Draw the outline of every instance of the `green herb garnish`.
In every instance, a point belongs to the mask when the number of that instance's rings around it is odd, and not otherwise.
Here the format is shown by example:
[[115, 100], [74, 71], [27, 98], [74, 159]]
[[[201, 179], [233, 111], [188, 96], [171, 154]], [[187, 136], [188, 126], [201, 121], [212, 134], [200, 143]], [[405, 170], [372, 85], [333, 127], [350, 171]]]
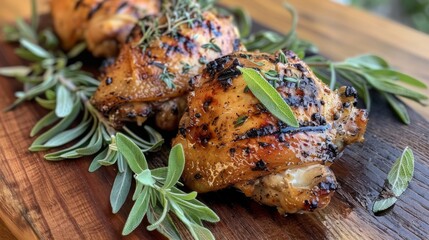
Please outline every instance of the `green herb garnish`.
[[[31, 26], [22, 20], [18, 20], [17, 28], [8, 26], [6, 39], [20, 44], [16, 51], [19, 56], [30, 62], [29, 66], [20, 66], [0, 68], [0, 75], [14, 77], [23, 82], [25, 91], [16, 93], [17, 99], [7, 110], [11, 109], [26, 101], [34, 99], [41, 106], [51, 111], [37, 122], [30, 133], [32, 137], [40, 134], [33, 142], [30, 147], [30, 151], [43, 151], [63, 147], [67, 148], [48, 153], [44, 156], [47, 160], [56, 161], [95, 155], [89, 167], [90, 173], [104, 166], [116, 165], [118, 170], [111, 192], [110, 201], [113, 213], [117, 213], [123, 205], [130, 191], [133, 175], [136, 180], [136, 189], [133, 198], [136, 202], [124, 227], [123, 234], [128, 234], [138, 226], [146, 214], [149, 223], [148, 230], [157, 230], [168, 238], [181, 239], [180, 235], [169, 213], [174, 213], [179, 220], [183, 222], [195, 239], [213, 239], [212, 233], [202, 226], [202, 220], [213, 222], [219, 221], [218, 216], [204, 204], [194, 198], [198, 195], [194, 192], [188, 194], [177, 188], [176, 184], [181, 186], [179, 178], [183, 170], [184, 163], [183, 148], [179, 145], [174, 147], [170, 153], [169, 166], [149, 170], [143, 153], [157, 151], [164, 141], [161, 135], [149, 126], [144, 126], [143, 131], [138, 134], [125, 127], [119, 131], [113, 128], [107, 119], [91, 105], [89, 98], [97, 89], [99, 82], [88, 73], [81, 70], [82, 63], [77, 61], [73, 62], [70, 59], [76, 57], [85, 47], [82, 43], [67, 53], [63, 53], [58, 45], [58, 38], [49, 30], [45, 29], [37, 34], [37, 15], [32, 16], [33, 21]], [[170, 79], [174, 77], [163, 67], [163, 74], [160, 78]]]
[[394, 205], [397, 200], [407, 188], [409, 183], [413, 177], [414, 169], [414, 156], [412, 151], [410, 148], [406, 147], [400, 157], [396, 161], [392, 167], [388, 174], [386, 183], [385, 188], [381, 194], [383, 198], [375, 202], [372, 209], [374, 213], [382, 211]]
[[205, 49], [210, 49], [216, 52], [221, 53], [222, 51], [220, 47], [216, 44], [214, 43], [215, 39], [216, 38], [211, 38], [213, 39], [210, 39], [209, 43], [203, 44], [201, 47]]
[[244, 79], [248, 86], [251, 91], [255, 96], [268, 110], [271, 113], [280, 120], [292, 127], [299, 127], [299, 124], [292, 110], [273, 86], [267, 82], [265, 78], [257, 71], [251, 68], [245, 68], [237, 67], [243, 74]]
[[212, 233], [201, 225], [201, 221], [218, 222], [219, 218], [211, 209], [196, 199], [197, 192], [186, 193], [176, 187], [184, 168], [185, 158], [183, 148], [181, 144], [176, 145], [171, 149], [168, 162], [168, 167], [164, 167], [155, 169], [149, 169], [146, 160], [139, 147], [131, 140], [123, 134], [118, 133], [116, 138], [118, 151], [123, 155], [134, 174], [136, 181], [136, 188], [133, 199], [135, 203], [126, 222], [122, 234], [126, 235], [130, 233], [139, 226], [146, 214], [149, 224], [146, 228], [150, 231], [157, 229], [167, 237], [171, 239], [176, 239], [180, 238], [177, 228], [171, 218], [170, 213], [174, 213], [185, 225], [195, 239], [214, 239]]
[[183, 64], [182, 69], [182, 74], [186, 74], [189, 73], [189, 70], [192, 69], [192, 66], [187, 63], [181, 63]]
[[248, 118], [248, 116], [246, 115], [241, 115], [243, 116], [239, 116], [234, 122], [233, 121], [234, 127], [238, 127], [244, 124], [244, 123]]
[[[325, 58], [317, 54], [318, 50], [316, 46], [297, 37], [296, 30], [298, 19], [298, 15], [291, 5], [286, 4], [285, 6], [292, 16], [293, 19], [290, 31], [284, 35], [270, 31], [264, 31], [253, 34], [241, 40], [249, 51], [258, 50], [273, 53], [281, 49], [288, 49], [293, 51], [305, 62], [311, 67], [314, 73], [334, 90], [338, 85], [337, 80], [341, 79], [350, 84], [356, 89], [360, 98], [362, 98], [368, 111], [370, 111], [371, 105], [371, 90], [375, 90], [384, 97], [391, 108], [403, 123], [409, 124], [410, 121], [407, 110], [403, 103], [397, 97], [403, 97], [408, 98], [419, 103], [424, 104], [428, 97], [424, 94], [403, 85], [405, 84], [416, 88], [427, 89], [426, 84], [406, 74], [393, 70], [385, 60], [378, 56], [368, 54], [349, 58], [342, 62], [332, 62]], [[240, 19], [235, 21], [243, 23], [240, 26], [244, 29], [251, 29], [251, 22], [246, 20], [246, 12], [242, 12], [234, 15]], [[279, 61], [283, 62], [283, 57], [280, 53]], [[306, 53], [311, 53], [311, 56], [306, 56]]]

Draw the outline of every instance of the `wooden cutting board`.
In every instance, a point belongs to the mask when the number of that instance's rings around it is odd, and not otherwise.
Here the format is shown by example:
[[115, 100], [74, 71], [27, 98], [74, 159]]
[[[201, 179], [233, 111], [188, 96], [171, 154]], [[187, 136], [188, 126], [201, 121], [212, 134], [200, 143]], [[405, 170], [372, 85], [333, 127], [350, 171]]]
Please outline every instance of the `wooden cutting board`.
[[[274, 208], [259, 205], [233, 189], [200, 195], [200, 199], [217, 212], [222, 221], [217, 224], [206, 224], [218, 239], [408, 239], [426, 238], [429, 234], [429, 122], [409, 108], [412, 125], [406, 127], [396, 119], [381, 99], [376, 99], [370, 118], [365, 143], [350, 146], [332, 167], [341, 186], [327, 208], [311, 214], [280, 216]], [[33, 140], [28, 136], [32, 127], [46, 112], [34, 103], [26, 103], [15, 110], [0, 115], [0, 211], [0, 218], [18, 239], [85, 239], [114, 239], [121, 238], [121, 231], [132, 203], [130, 199], [118, 215], [112, 214], [109, 204], [109, 196], [116, 170], [112, 168], [104, 168], [94, 173], [87, 172], [90, 158], [57, 162], [48, 162], [43, 159], [43, 153], [31, 153], [27, 149]], [[413, 149], [416, 159], [414, 180], [392, 210], [383, 216], [375, 216], [370, 210], [372, 202], [380, 191], [388, 171], [405, 146], [409, 146]], [[0, 109], [4, 108], [14, 100], [14, 92], [22, 88], [15, 80], [0, 78]], [[4, 43], [0, 43], [0, 66], [23, 64], [14, 54], [13, 47]], [[126, 239], [156, 239], [162, 237], [155, 232], [147, 232], [143, 225]], [[162, 153], [148, 157], [154, 165], [160, 165], [166, 154], [165, 149]]]

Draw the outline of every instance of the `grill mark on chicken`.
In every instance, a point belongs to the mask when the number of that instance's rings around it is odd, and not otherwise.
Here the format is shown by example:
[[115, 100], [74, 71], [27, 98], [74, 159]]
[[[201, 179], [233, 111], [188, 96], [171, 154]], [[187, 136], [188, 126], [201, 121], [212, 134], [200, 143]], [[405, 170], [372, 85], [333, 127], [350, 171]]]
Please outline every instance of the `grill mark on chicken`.
[[102, 2], [98, 2], [94, 7], [92, 7], [87, 16], [87, 18], [88, 20], [92, 18], [96, 12], [100, 10], [103, 5], [106, 1], [100, 1]]
[[127, 3], [129, 2], [125, 1], [123, 2], [117, 7], [116, 12], [117, 14], [119, 12], [129, 4]]
[[80, 7], [84, 0], [77, 0], [74, 7], [74, 10], [76, 10]]

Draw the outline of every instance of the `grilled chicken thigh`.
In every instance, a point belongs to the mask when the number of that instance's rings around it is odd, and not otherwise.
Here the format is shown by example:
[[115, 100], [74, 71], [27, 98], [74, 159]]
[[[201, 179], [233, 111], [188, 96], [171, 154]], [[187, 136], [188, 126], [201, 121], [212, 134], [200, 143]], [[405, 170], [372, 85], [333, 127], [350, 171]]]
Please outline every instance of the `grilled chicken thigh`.
[[101, 84], [93, 97], [92, 102], [99, 110], [109, 117], [116, 127], [120, 127], [124, 121], [134, 121], [141, 124], [151, 115], [155, 115], [157, 126], [166, 130], [176, 129], [186, 106], [186, 95], [194, 83], [194, 76], [200, 74], [203, 68], [207, 62], [237, 50], [241, 49], [238, 32], [230, 17], [219, 16], [209, 11], [202, 13], [200, 21], [194, 21], [193, 24], [183, 23], [178, 26], [175, 32], [164, 34], [151, 40], [148, 44], [143, 47], [139, 44], [143, 35], [140, 28], [136, 28], [133, 32], [128, 43], [121, 48], [119, 56], [114, 63], [106, 69], [105, 73], [101, 78]]
[[139, 18], [149, 15], [159, 13], [160, 5], [160, 0], [51, 0], [51, 10], [55, 29], [61, 40], [62, 44], [65, 49], [70, 49], [82, 40], [86, 42], [89, 50], [94, 56], [107, 57], [111, 57], [116, 55], [118, 50], [118, 44], [123, 43]]
[[[306, 65], [292, 51], [287, 51], [283, 56], [261, 53], [238, 52], [222, 57], [210, 62], [200, 78], [196, 80], [198, 86], [188, 97], [188, 109], [180, 122], [178, 136], [173, 140], [173, 144], [183, 144], [187, 163], [183, 175], [184, 183], [190, 188], [199, 192], [209, 192], [233, 186], [239, 189], [246, 195], [261, 203], [277, 207], [280, 213], [292, 213], [312, 210], [326, 206], [337, 186], [336, 179], [329, 166], [334, 160], [338, 158], [346, 145], [363, 140], [363, 135], [366, 129], [367, 115], [365, 111], [355, 108], [356, 92], [352, 87], [342, 87], [334, 92], [318, 79]], [[248, 89], [238, 66], [257, 69], [262, 75], [270, 76], [269, 80], [292, 109], [301, 127], [295, 128], [288, 126], [269, 113], [253, 94]], [[285, 55], [286, 61], [278, 60]]]

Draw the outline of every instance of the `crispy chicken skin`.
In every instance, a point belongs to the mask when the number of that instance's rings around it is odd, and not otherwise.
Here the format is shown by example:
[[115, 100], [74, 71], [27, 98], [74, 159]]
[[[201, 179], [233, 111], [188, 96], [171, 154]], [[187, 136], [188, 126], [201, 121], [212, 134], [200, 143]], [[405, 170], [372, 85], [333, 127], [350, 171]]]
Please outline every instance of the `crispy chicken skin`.
[[[184, 147], [186, 159], [185, 169], [182, 177], [187, 186], [199, 192], [208, 192], [234, 186], [240, 189], [248, 196], [264, 204], [277, 207], [281, 213], [292, 213], [312, 210], [326, 206], [337, 185], [334, 175], [328, 167], [340, 154], [346, 145], [363, 140], [363, 135], [366, 129], [367, 115], [365, 111], [355, 108], [356, 92], [352, 87], [342, 87], [336, 91], [331, 90], [315, 76], [309, 68], [292, 51], [286, 51], [286, 64], [279, 62], [279, 55], [260, 53], [239, 52], [225, 56], [209, 63], [199, 80], [197, 88], [188, 96], [188, 109], [180, 122], [178, 135], [173, 141], [173, 145], [181, 143]], [[276, 71], [280, 76], [299, 79], [299, 84], [287, 80], [275, 82], [276, 89], [291, 107], [300, 124], [299, 128], [290, 127], [270, 114], [248, 89], [238, 66], [257, 69], [263, 74], [270, 70]]]
[[[206, 62], [232, 52], [241, 48], [238, 32], [230, 17], [218, 16], [211, 12], [203, 12], [202, 17], [203, 21], [197, 23], [192, 27], [185, 23], [179, 26], [176, 34], [166, 34], [152, 40], [144, 51], [138, 43], [142, 36], [140, 29], [135, 29], [129, 42], [121, 48], [120, 53], [116, 61], [106, 69], [105, 73], [101, 78], [101, 84], [92, 99], [92, 103], [102, 112], [109, 117], [115, 126], [119, 126], [125, 121], [136, 121], [141, 124], [151, 115], [155, 114], [157, 126], [167, 130], [177, 129], [178, 123], [186, 105], [185, 96], [193, 85], [193, 76], [200, 74]], [[169, 87], [162, 78], [166, 73], [171, 74], [171, 78], [174, 88]], [[221, 51], [202, 47], [209, 43], [215, 43]], [[176, 104], [168, 103], [172, 99]]]
[[56, 31], [61, 40], [63, 47], [68, 50], [84, 39], [87, 44], [88, 48], [94, 56], [105, 57], [109, 57], [116, 56], [118, 49], [118, 44], [123, 43], [139, 18], [150, 15], [159, 13], [160, 5], [160, 0], [51, 0], [51, 9], [55, 31]]

